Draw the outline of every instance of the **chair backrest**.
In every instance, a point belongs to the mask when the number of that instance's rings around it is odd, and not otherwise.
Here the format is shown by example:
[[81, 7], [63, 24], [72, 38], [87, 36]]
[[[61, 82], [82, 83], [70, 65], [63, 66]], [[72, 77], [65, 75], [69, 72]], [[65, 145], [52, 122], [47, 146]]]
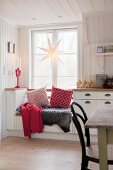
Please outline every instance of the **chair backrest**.
[[[85, 155], [86, 155], [86, 145], [89, 146], [90, 146], [90, 135], [88, 127], [86, 130], [85, 126], [84, 126], [83, 126], [85, 134], [86, 140], [85, 140], [81, 124], [81, 122], [79, 121], [81, 118], [83, 125], [85, 125], [85, 124], [88, 119], [86, 114], [84, 110], [78, 103], [74, 102], [72, 102], [71, 107], [71, 111], [73, 116], [72, 117], [74, 124], [77, 130], [79, 136], [80, 142], [82, 149], [82, 154]], [[78, 106], [81, 111], [82, 111], [83, 115], [82, 115], [78, 113], [76, 113], [74, 106]]]

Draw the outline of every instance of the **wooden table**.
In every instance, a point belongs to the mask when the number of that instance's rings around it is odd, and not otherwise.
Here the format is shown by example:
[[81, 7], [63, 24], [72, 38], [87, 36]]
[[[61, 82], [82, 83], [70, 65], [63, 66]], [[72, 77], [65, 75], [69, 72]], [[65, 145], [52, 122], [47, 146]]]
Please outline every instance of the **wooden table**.
[[86, 123], [86, 125], [85, 126], [89, 128], [97, 128], [98, 130], [98, 138], [99, 152], [100, 166], [100, 170], [108, 170], [107, 159], [107, 143], [113, 143], [113, 106], [104, 106], [100, 108], [96, 108], [94, 111], [91, 116]]

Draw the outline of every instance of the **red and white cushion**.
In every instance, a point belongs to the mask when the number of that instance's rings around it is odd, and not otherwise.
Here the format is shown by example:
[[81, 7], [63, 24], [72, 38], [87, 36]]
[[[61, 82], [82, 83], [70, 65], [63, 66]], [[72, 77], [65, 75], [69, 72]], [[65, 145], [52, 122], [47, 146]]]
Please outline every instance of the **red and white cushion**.
[[60, 108], [67, 108], [71, 105], [70, 104], [72, 98], [72, 94], [73, 94], [72, 90], [66, 90], [53, 87], [52, 88], [51, 98], [50, 101], [51, 107]]
[[48, 106], [49, 104], [48, 97], [47, 96], [47, 92], [45, 88], [39, 88], [41, 89], [37, 89], [30, 92], [27, 92], [27, 98], [29, 103], [32, 103], [37, 105], [38, 106]]

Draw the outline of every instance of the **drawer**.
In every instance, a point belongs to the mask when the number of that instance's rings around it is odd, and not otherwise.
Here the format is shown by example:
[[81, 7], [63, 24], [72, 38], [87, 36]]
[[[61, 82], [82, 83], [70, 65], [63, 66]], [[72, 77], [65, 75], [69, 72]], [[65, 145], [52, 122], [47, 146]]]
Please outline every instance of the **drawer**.
[[82, 92], [78, 92], [74, 91], [74, 101], [80, 99], [82, 99]]
[[74, 92], [74, 98], [75, 100], [80, 99], [84, 99], [82, 100], [87, 99], [85, 100], [90, 99], [96, 99], [97, 97], [96, 96], [96, 92], [86, 91], [84, 92]]
[[93, 92], [87, 91], [86, 92], [82, 92], [82, 97], [81, 95], [82, 99], [96, 99], [97, 98], [96, 93], [97, 92]]
[[108, 105], [113, 105], [113, 100], [97, 100], [97, 107], [106, 106], [104, 105], [108, 106], [106, 105], [110, 106]]
[[101, 99], [108, 100], [110, 99], [113, 100], [113, 92], [108, 92], [110, 91], [106, 92], [97, 92], [97, 99]]

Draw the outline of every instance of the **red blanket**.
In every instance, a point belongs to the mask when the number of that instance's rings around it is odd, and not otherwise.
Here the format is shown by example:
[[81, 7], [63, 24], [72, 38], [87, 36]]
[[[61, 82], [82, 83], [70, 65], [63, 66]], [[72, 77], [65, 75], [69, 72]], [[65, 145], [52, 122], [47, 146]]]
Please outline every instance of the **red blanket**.
[[24, 136], [30, 138], [31, 138], [31, 134], [34, 133], [41, 133], [43, 132], [43, 128], [42, 113], [42, 107], [37, 106], [33, 104], [27, 103], [26, 103], [21, 106], [22, 116], [23, 126], [24, 132]]

